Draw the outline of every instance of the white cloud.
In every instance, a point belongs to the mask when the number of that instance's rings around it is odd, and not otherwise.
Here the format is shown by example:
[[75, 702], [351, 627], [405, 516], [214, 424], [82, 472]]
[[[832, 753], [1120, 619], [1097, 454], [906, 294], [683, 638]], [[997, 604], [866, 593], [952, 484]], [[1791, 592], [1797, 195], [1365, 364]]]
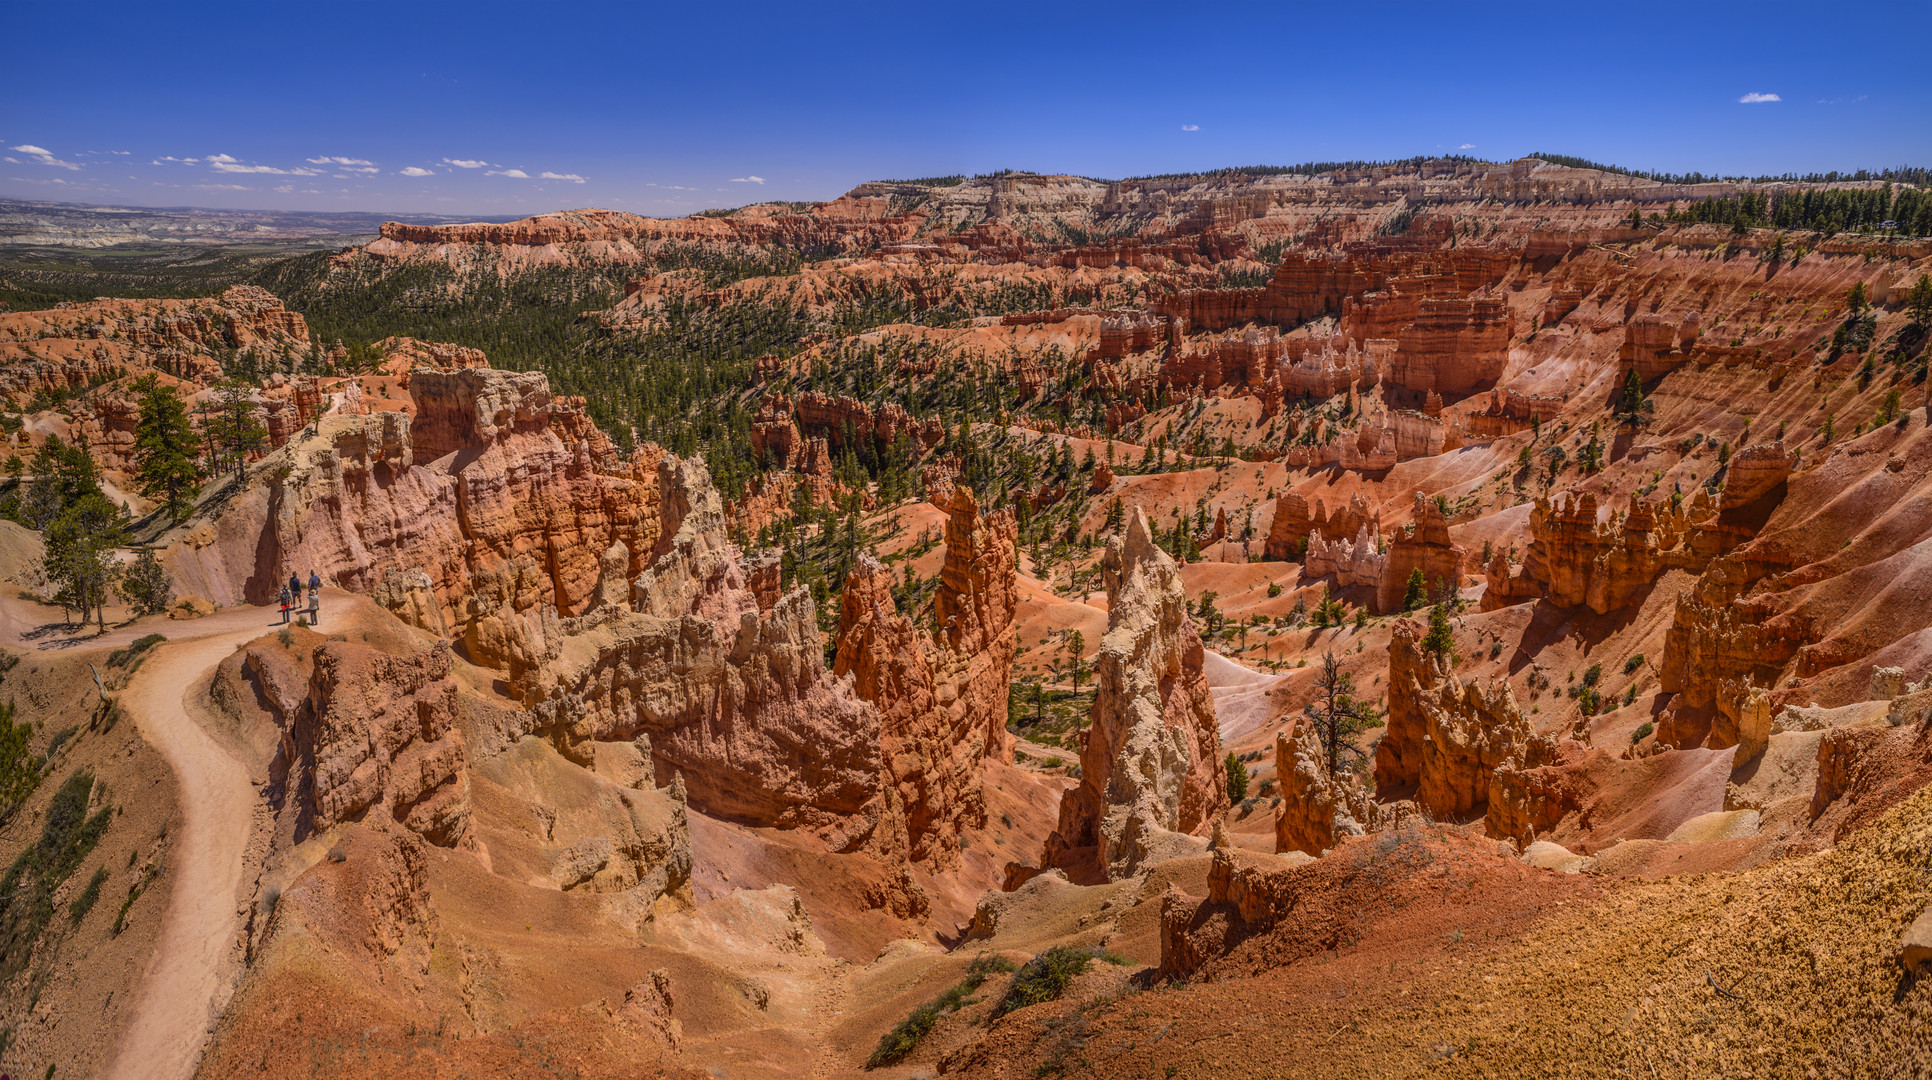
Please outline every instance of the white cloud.
[[1200, 130], [1200, 125], [1196, 124], [1185, 124], [1181, 126], [1181, 130], [1187, 132], [1192, 132]]
[[1816, 103], [1821, 104], [1832, 105], [1844, 103], [1859, 103], [1868, 99], [1868, 95], [1858, 95], [1853, 97], [1840, 97], [1829, 99], [1821, 99]]
[[443, 163], [459, 168], [470, 169], [490, 167], [491, 163], [481, 160], [467, 159], [454, 159], [444, 158]]
[[370, 166], [374, 164], [372, 161], [341, 156], [323, 156], [305, 159], [311, 164], [349, 166]]
[[423, 177], [435, 175], [433, 171], [415, 166], [409, 166], [399, 171], [400, 175], [411, 177]]
[[530, 179], [530, 175], [519, 169], [509, 169], [505, 170], [488, 170], [485, 175], [494, 175], [517, 179]]
[[171, 156], [164, 156], [151, 161], [151, 165], [178, 164], [198, 164], [201, 159], [192, 157], [187, 158], [183, 158]]
[[548, 171], [540, 172], [540, 178], [550, 180], [554, 180], [567, 181], [581, 184], [585, 182], [585, 178], [576, 174], [561, 174]]
[[1458, 149], [1471, 149], [1475, 148], [1475, 144], [1471, 143], [1464, 143], [1459, 145]]
[[33, 159], [35, 163], [45, 166], [62, 168], [77, 171], [82, 167], [77, 164], [61, 160], [55, 157], [50, 151], [32, 144], [22, 144], [11, 147], [12, 150]]
[[1781, 95], [1774, 93], [1749, 92], [1738, 99], [1739, 103], [1749, 104], [1782, 102]]
[[765, 183], [764, 178], [753, 175], [747, 175], [746, 177], [734, 178], [729, 182], [740, 183], [751, 183], [761, 185]]
[[204, 183], [192, 185], [195, 189], [214, 191], [228, 190], [237, 191], [254, 190], [246, 186], [231, 184], [212, 184]]
[[323, 170], [298, 167], [294, 169], [282, 169], [274, 166], [245, 164], [232, 156], [224, 154], [207, 155], [206, 161], [214, 171], [229, 174], [258, 174], [292, 176], [315, 176], [323, 174]]

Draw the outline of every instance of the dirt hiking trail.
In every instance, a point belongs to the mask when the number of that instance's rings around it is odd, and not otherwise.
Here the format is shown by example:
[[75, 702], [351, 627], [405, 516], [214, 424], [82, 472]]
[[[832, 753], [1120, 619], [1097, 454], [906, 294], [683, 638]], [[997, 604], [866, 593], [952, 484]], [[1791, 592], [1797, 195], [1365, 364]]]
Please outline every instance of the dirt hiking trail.
[[[188, 622], [147, 619], [97, 636], [54, 636], [20, 600], [0, 597], [0, 638], [22, 649], [74, 648], [94, 650], [123, 646], [147, 633], [166, 633], [171, 640], [153, 649], [117, 700], [136, 722], [142, 737], [162, 754], [178, 782], [180, 818], [168, 856], [169, 902], [151, 964], [137, 989], [132, 1013], [105, 1076], [113, 1080], [190, 1080], [198, 1066], [209, 1035], [239, 976], [247, 850], [260, 797], [246, 766], [207, 733], [194, 717], [190, 699], [202, 697], [215, 667], [240, 645], [275, 630], [280, 621], [274, 608], [239, 606]], [[360, 600], [332, 589], [324, 591], [323, 628]]]

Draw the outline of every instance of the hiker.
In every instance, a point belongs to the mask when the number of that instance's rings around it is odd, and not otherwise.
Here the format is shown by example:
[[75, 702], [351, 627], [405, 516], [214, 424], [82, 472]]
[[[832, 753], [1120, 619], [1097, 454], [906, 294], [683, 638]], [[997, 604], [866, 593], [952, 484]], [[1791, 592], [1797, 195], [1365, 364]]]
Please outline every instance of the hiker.
[[302, 585], [298, 575], [292, 571], [291, 576], [287, 584], [287, 591], [292, 596], [292, 601], [299, 601], [302, 595]]
[[308, 605], [308, 626], [313, 627], [318, 624], [319, 616], [319, 585], [309, 594]]
[[279, 595], [279, 600], [281, 615], [281, 623], [286, 626], [289, 622], [292, 603], [292, 598], [290, 590], [287, 586], [282, 586]]
[[311, 609], [314, 610], [319, 605], [319, 594], [322, 587], [322, 581], [317, 573], [312, 570], [308, 583], [308, 587], [311, 600]]

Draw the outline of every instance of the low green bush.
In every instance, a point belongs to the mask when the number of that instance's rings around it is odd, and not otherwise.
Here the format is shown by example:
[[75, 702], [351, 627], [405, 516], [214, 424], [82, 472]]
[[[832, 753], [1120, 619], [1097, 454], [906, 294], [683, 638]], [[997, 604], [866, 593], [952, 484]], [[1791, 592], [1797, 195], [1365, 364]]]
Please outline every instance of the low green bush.
[[968, 965], [966, 978], [951, 987], [937, 998], [917, 1008], [904, 1020], [883, 1035], [866, 1063], [868, 1069], [890, 1064], [903, 1059], [928, 1035], [944, 1015], [972, 1003], [970, 995], [980, 987], [990, 974], [1014, 971], [1015, 965], [996, 955], [982, 953]]

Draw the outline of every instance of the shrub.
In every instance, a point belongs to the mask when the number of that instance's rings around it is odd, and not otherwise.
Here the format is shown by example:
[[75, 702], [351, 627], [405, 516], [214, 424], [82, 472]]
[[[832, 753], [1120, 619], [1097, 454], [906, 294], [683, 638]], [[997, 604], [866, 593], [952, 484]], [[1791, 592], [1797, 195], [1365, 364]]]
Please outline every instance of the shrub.
[[1087, 971], [1096, 955], [1094, 951], [1058, 945], [1036, 956], [1019, 970], [1012, 980], [1006, 993], [991, 1013], [994, 1019], [1021, 1008], [1040, 1003], [1055, 1000], [1063, 994], [1074, 978]]
[[139, 658], [158, 644], [168, 641], [164, 635], [153, 633], [141, 637], [124, 648], [112, 651], [107, 658], [108, 667], [118, 667], [127, 665]]
[[1655, 724], [1647, 720], [1633, 732], [1632, 739], [1633, 745], [1654, 733], [1655, 729]]
[[87, 771], [77, 771], [61, 787], [49, 804], [38, 843], [27, 845], [0, 880], [0, 978], [10, 978], [25, 967], [47, 922], [54, 915], [53, 895], [94, 848], [106, 830], [114, 810], [104, 805], [92, 815], [86, 813], [95, 778]]
[[1586, 687], [1594, 687], [1600, 681], [1602, 674], [1602, 667], [1600, 663], [1594, 663], [1584, 672], [1583, 682]]
[[69, 910], [72, 921], [77, 924], [81, 922], [98, 901], [101, 888], [108, 878], [108, 873], [104, 865], [98, 867], [81, 892], [71, 903]]
[[1633, 655], [1627, 659], [1623, 670], [1626, 675], [1633, 673], [1645, 663], [1645, 654], [1639, 653]]
[[1014, 965], [1002, 957], [982, 953], [969, 964], [965, 979], [951, 987], [937, 998], [917, 1008], [904, 1020], [883, 1035], [866, 1063], [868, 1069], [894, 1063], [904, 1058], [928, 1035], [943, 1015], [971, 1003], [970, 996], [990, 974], [1014, 971]]
[[39, 759], [30, 752], [29, 742], [35, 727], [29, 722], [14, 723], [14, 702], [9, 701], [0, 706], [0, 824], [4, 824], [18, 807], [36, 787], [41, 777]]

